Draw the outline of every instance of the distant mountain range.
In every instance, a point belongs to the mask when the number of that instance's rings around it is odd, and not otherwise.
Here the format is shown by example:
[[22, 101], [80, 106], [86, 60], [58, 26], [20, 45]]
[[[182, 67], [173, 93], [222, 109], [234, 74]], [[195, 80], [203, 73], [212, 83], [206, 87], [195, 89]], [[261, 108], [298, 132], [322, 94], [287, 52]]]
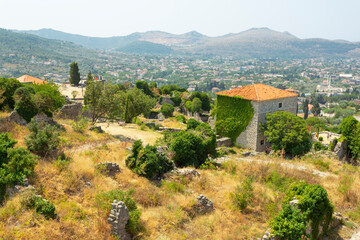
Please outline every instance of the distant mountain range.
[[128, 53], [145, 54], [157, 54], [212, 55], [248, 57], [307, 57], [330, 56], [360, 56], [360, 43], [350, 42], [341, 40], [311, 39], [301, 39], [287, 32], [280, 32], [265, 28], [254, 28], [243, 32], [216, 37], [210, 37], [194, 31], [183, 34], [174, 34], [158, 31], [150, 31], [142, 33], [134, 33], [126, 36], [108, 37], [90, 37], [62, 32], [51, 29], [45, 29], [25, 31], [13, 30], [16, 31], [36, 35], [43, 38], [72, 42], [88, 48], [112, 50]]

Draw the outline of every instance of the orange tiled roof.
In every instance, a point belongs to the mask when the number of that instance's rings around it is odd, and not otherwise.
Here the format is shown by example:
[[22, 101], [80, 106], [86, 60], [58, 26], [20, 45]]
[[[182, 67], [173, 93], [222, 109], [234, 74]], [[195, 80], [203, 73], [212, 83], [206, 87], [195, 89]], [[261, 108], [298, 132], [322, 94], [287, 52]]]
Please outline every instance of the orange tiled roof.
[[217, 95], [234, 96], [238, 96], [243, 98], [246, 99], [254, 101], [264, 101], [281, 98], [285, 98], [299, 96], [296, 93], [289, 91], [278, 89], [264, 84], [258, 83], [259, 84], [255, 84], [242, 87], [230, 90], [222, 91], [217, 93]]
[[28, 75], [24, 75], [16, 79], [18, 80], [22, 83], [30, 83], [30, 82], [34, 84], [41, 84], [46, 83], [46, 81], [39, 79]]

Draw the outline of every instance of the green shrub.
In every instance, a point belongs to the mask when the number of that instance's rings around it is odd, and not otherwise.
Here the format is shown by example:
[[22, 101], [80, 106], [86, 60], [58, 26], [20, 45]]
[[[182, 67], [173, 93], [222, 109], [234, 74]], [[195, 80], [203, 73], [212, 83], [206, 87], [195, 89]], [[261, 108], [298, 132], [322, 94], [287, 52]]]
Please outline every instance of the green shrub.
[[140, 139], [134, 143], [133, 148], [133, 153], [126, 160], [126, 164], [132, 171], [141, 176], [151, 179], [158, 177], [172, 169], [172, 165], [170, 161], [166, 158], [164, 154], [158, 152], [156, 147], [148, 145], [144, 148]]
[[318, 139], [321, 143], [323, 141], [323, 137], [320, 136]]
[[199, 168], [204, 170], [207, 169], [216, 170], [218, 168], [219, 164], [214, 161], [209, 160], [207, 159]]
[[326, 233], [328, 229], [332, 216], [334, 208], [330, 201], [329, 201], [327, 193], [325, 189], [319, 185], [310, 185], [303, 182], [298, 182], [300, 183], [295, 183], [290, 186], [287, 192], [284, 201], [285, 206], [295, 197], [300, 201], [297, 206], [303, 214], [306, 222], [310, 223], [312, 231], [311, 234], [312, 239], [318, 239], [319, 233], [319, 229], [320, 223], [323, 223], [322, 233]]
[[27, 146], [30, 151], [36, 154], [44, 157], [45, 156], [52, 151], [56, 149], [59, 145], [59, 133], [57, 130], [57, 128], [48, 124], [43, 124], [45, 123], [39, 124], [35, 121], [31, 121], [28, 125], [28, 129], [29, 129], [31, 133], [25, 138], [25, 142]]
[[14, 94], [15, 104], [15, 109], [19, 115], [23, 117], [27, 122], [30, 122], [33, 117], [39, 112], [39, 110], [33, 101], [31, 97], [31, 94], [28, 88], [24, 87], [17, 88]]
[[186, 123], [186, 119], [184, 115], [177, 115], [176, 118], [177, 121], [182, 123]]
[[100, 210], [104, 210], [110, 213], [111, 207], [111, 203], [115, 200], [124, 202], [129, 211], [130, 218], [126, 226], [126, 230], [133, 236], [136, 236], [139, 232], [143, 230], [143, 229], [140, 223], [140, 217], [141, 213], [138, 209], [136, 203], [132, 198], [133, 191], [124, 192], [119, 189], [117, 189], [107, 192], [101, 192], [97, 194], [95, 198], [96, 200], [97, 205]]
[[316, 151], [325, 150], [328, 148], [320, 143], [322, 142], [315, 142], [314, 145], [314, 150]]
[[187, 130], [192, 129], [196, 129], [196, 127], [200, 125], [200, 122], [199, 122], [194, 119], [189, 119], [187, 122]]
[[7, 186], [12, 185], [18, 182], [22, 183], [25, 177], [33, 175], [35, 164], [36, 166], [36, 160], [30, 152], [24, 148], [14, 148], [16, 141], [10, 138], [9, 137], [8, 133], [2, 133], [0, 136], [0, 204], [4, 199]]
[[16, 79], [12, 78], [8, 78], [0, 77], [0, 89], [3, 89], [4, 91], [5, 92], [1, 95], [4, 97], [4, 101], [1, 103], [0, 104], [0, 109], [9, 108], [9, 109], [13, 109], [15, 105], [15, 102], [13, 96], [16, 90], [24, 85], [21, 83]]
[[307, 226], [304, 215], [302, 213], [297, 207], [292, 208], [289, 204], [285, 204], [279, 213], [274, 219], [271, 223], [272, 234], [276, 236], [281, 239], [296, 240], [303, 239], [302, 237], [306, 236], [306, 230]]
[[294, 178], [291, 178], [283, 174], [282, 174], [276, 170], [272, 171], [268, 175], [264, 177], [264, 182], [265, 180], [266, 185], [277, 191], [282, 192], [286, 192], [291, 184], [295, 182], [298, 182], [298, 180]]
[[164, 103], [161, 107], [161, 113], [166, 117], [171, 117], [174, 111], [174, 106], [168, 103]]
[[254, 181], [252, 176], [247, 176], [243, 181], [241, 185], [242, 186], [237, 186], [235, 192], [230, 193], [230, 197], [235, 207], [242, 211], [243, 210], [245, 209], [252, 200], [254, 196], [253, 191], [253, 187], [252, 185], [253, 181]]
[[206, 154], [205, 149], [202, 138], [194, 133], [192, 132], [182, 131], [173, 135], [174, 139], [170, 146], [170, 150], [175, 154], [173, 158], [175, 165], [179, 167], [192, 166], [198, 167], [204, 163], [206, 159]]
[[49, 218], [55, 219], [57, 215], [55, 212], [56, 210], [54, 205], [50, 202], [41, 198], [40, 196], [36, 196], [35, 202], [35, 206], [36, 212], [40, 213], [45, 216], [46, 219], [51, 219]]
[[80, 118], [76, 121], [72, 121], [72, 124], [71, 124], [74, 131], [81, 133], [84, 133], [85, 129], [87, 128], [88, 124], [89, 123], [87, 118], [82, 117]]

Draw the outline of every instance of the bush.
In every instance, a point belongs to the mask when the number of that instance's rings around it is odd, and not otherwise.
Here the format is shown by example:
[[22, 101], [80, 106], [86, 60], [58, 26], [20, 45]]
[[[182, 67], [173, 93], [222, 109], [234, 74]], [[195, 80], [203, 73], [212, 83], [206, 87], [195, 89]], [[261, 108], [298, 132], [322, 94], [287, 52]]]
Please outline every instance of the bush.
[[216, 153], [216, 136], [212, 129], [211, 129], [210, 125], [205, 123], [201, 123], [196, 127], [195, 131], [200, 133], [200, 136], [203, 140], [204, 151], [207, 158], [208, 154], [209, 154], [214, 157], [215, 157]]
[[328, 229], [332, 216], [334, 207], [333, 207], [328, 198], [327, 192], [324, 188], [319, 185], [310, 185], [303, 182], [298, 182], [300, 183], [295, 183], [290, 186], [286, 194], [284, 201], [285, 207], [295, 196], [299, 201], [297, 206], [302, 213], [306, 222], [310, 223], [312, 231], [311, 233], [312, 239], [318, 239], [319, 233], [319, 229], [320, 223], [323, 223], [322, 233], [326, 233]]
[[144, 148], [140, 139], [134, 143], [133, 148], [133, 153], [126, 160], [126, 164], [132, 171], [141, 176], [151, 179], [153, 179], [160, 176], [164, 173], [172, 169], [172, 165], [170, 161], [166, 158], [164, 154], [158, 152], [156, 147], [148, 145]]
[[51, 219], [49, 218], [55, 219], [57, 215], [55, 212], [55, 206], [50, 202], [41, 198], [40, 196], [36, 196], [35, 199], [35, 206], [36, 212], [37, 212], [45, 216], [46, 219]]
[[88, 120], [86, 118], [82, 117], [77, 120], [78, 121], [73, 121], [71, 125], [72, 125], [73, 130], [80, 133], [84, 133], [84, 132], [88, 125]]
[[28, 129], [32, 132], [25, 138], [25, 142], [27, 146], [30, 151], [36, 154], [44, 157], [45, 156], [52, 151], [56, 149], [59, 145], [59, 134], [56, 127], [45, 124], [44, 123], [40, 124], [34, 121], [31, 121], [28, 125]]
[[323, 141], [323, 137], [319, 137], [318, 139], [321, 143]]
[[166, 117], [171, 117], [174, 111], [174, 109], [173, 105], [172, 105], [168, 103], [164, 103], [161, 107], [161, 113]]
[[237, 186], [235, 192], [230, 193], [230, 197], [235, 207], [242, 211], [243, 210], [245, 209], [253, 198], [254, 196], [253, 191], [253, 187], [252, 185], [253, 181], [253, 177], [251, 176], [247, 176], [243, 181], [241, 186]]
[[24, 87], [17, 88], [14, 94], [15, 104], [15, 109], [19, 115], [23, 117], [27, 122], [30, 122], [33, 117], [39, 112], [39, 110], [34, 103], [31, 98], [31, 94], [28, 88]]
[[186, 119], [184, 115], [177, 115], [176, 118], [177, 121], [182, 123], [186, 123]]
[[96, 195], [96, 202], [99, 209], [107, 211], [109, 213], [110, 213], [111, 207], [111, 203], [115, 200], [124, 202], [129, 211], [130, 218], [126, 226], [126, 230], [132, 235], [134, 236], [138, 234], [142, 229], [139, 219], [140, 219], [141, 212], [138, 209], [136, 203], [132, 198], [133, 191], [124, 192], [119, 189], [117, 189], [107, 192], [100, 192], [100, 193]]
[[207, 169], [216, 170], [219, 165], [219, 164], [214, 161], [209, 160], [207, 159], [199, 168], [204, 170]]
[[282, 239], [294, 240], [303, 239], [302, 237], [306, 235], [306, 231], [307, 225], [304, 217], [301, 211], [297, 207], [291, 208], [290, 204], [286, 204], [279, 213], [274, 219], [271, 223], [272, 234]]
[[194, 119], [189, 119], [187, 122], [187, 130], [192, 129], [196, 129], [196, 127], [200, 125], [200, 122], [199, 122]]
[[179, 167], [192, 166], [198, 167], [204, 163], [206, 159], [206, 156], [202, 138], [194, 133], [182, 131], [174, 134], [174, 139], [170, 146], [170, 150], [175, 154], [173, 158], [175, 165]]
[[314, 145], [314, 150], [317, 151], [325, 150], [328, 148], [320, 143], [322, 142], [315, 142]]
[[10, 138], [9, 137], [8, 133], [2, 133], [0, 136], [0, 203], [4, 200], [6, 187], [15, 183], [18, 182], [22, 183], [25, 177], [33, 175], [35, 164], [36, 166], [36, 160], [30, 152], [24, 148], [14, 148], [16, 141]]
[[18, 79], [10, 78], [6, 78], [0, 77], [0, 89], [3, 89], [4, 91], [5, 92], [1, 95], [4, 97], [4, 101], [1, 103], [0, 104], [0, 109], [9, 108], [9, 109], [13, 109], [15, 105], [15, 102], [13, 97], [16, 90], [24, 85], [17, 80]]

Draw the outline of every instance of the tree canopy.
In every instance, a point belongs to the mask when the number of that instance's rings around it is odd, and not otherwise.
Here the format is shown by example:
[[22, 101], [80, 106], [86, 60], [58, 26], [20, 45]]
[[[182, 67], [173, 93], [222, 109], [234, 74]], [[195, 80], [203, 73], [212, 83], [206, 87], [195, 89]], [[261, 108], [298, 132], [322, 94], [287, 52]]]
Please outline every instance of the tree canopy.
[[284, 150], [288, 154], [297, 155], [309, 151], [311, 147], [311, 139], [310, 135], [307, 131], [305, 122], [302, 118], [298, 117], [291, 113], [283, 111], [278, 111], [278, 112], [267, 114], [267, 122], [262, 126], [262, 130], [268, 142], [272, 144], [272, 149], [276, 151], [277, 150]]

